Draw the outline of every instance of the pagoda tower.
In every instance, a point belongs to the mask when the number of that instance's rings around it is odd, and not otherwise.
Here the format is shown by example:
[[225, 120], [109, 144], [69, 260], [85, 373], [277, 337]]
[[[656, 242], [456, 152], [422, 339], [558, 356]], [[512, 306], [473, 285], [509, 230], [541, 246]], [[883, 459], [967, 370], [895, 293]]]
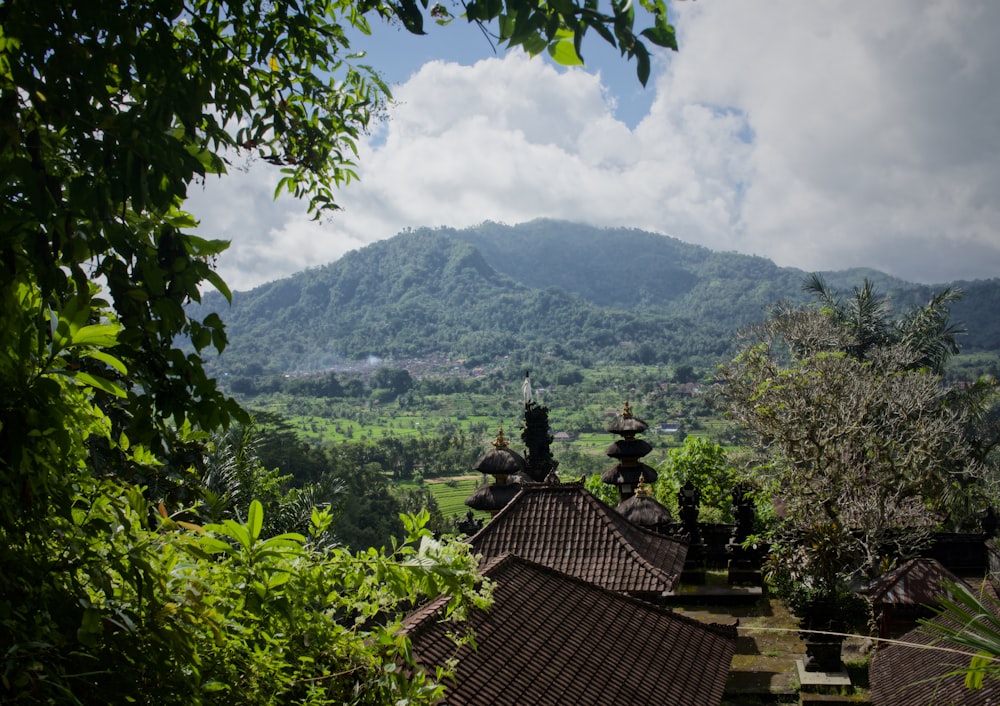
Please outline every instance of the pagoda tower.
[[606, 454], [618, 462], [602, 474], [602, 482], [617, 486], [619, 493], [619, 503], [625, 502], [633, 496], [640, 482], [647, 484], [655, 483], [658, 475], [654, 468], [640, 462], [640, 459], [652, 451], [652, 446], [644, 440], [634, 438], [648, 429], [648, 424], [633, 415], [627, 401], [620, 415], [607, 427], [607, 431], [622, 437], [608, 447]]
[[526, 475], [534, 482], [543, 482], [555, 475], [558, 464], [551, 452], [552, 435], [549, 433], [548, 408], [540, 405], [534, 400], [530, 379], [530, 371], [527, 371], [522, 387], [524, 402], [524, 427], [520, 438], [527, 449], [526, 460]]
[[473, 466], [475, 470], [494, 477], [494, 482], [478, 489], [465, 500], [465, 504], [473, 509], [488, 512], [493, 516], [507, 505], [521, 489], [521, 479], [527, 468], [525, 459], [508, 447], [507, 440], [501, 427], [496, 438], [492, 443], [493, 448], [485, 453]]

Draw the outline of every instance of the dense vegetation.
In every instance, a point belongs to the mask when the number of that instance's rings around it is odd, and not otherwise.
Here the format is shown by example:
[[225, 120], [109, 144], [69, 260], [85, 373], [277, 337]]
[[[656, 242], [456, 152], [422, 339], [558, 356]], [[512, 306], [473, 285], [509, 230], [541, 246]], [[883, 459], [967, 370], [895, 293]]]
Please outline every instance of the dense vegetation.
[[817, 306], [779, 307], [767, 320], [743, 332], [738, 355], [723, 367], [721, 394], [732, 417], [750, 431], [764, 458], [746, 478], [783, 503], [783, 517], [771, 533], [772, 580], [800, 617], [817, 619], [811, 629], [844, 629], [844, 611], [855, 601], [853, 585], [876, 578], [895, 562], [912, 555], [936, 529], [978, 531], [980, 519], [1000, 503], [1000, 403], [996, 378], [986, 376], [970, 384], [947, 385], [942, 377], [947, 361], [957, 352], [960, 329], [952, 323], [949, 309], [960, 293], [945, 288], [921, 306], [895, 313], [868, 280], [848, 297], [838, 295], [816, 275], [805, 286], [818, 299]]
[[[628, 363], [713, 367], [729, 356], [731, 340], [739, 328], [762, 317], [778, 301], [805, 302], [801, 286], [805, 273], [757, 257], [715, 252], [663, 236], [632, 230], [604, 230], [562, 222], [538, 221], [513, 227], [489, 224], [461, 231], [447, 229], [410, 231], [350, 253], [334, 263], [235, 294], [231, 308], [217, 296], [208, 305], [226, 318], [231, 343], [225, 355], [212, 363], [212, 369], [256, 382], [261, 376], [340, 369], [367, 357], [400, 360], [436, 356], [473, 368], [512, 358], [518, 366], [551, 369], [568, 363], [577, 368]], [[992, 314], [1000, 300], [1000, 280], [959, 284], [966, 295], [952, 307], [956, 320], [964, 322], [969, 333], [961, 342], [966, 353], [987, 352], [994, 356], [979, 363], [978, 373], [994, 365], [1000, 344], [1000, 323]], [[933, 290], [876, 273], [855, 270], [825, 275], [834, 287], [870, 276], [892, 305], [901, 310], [928, 301]]]

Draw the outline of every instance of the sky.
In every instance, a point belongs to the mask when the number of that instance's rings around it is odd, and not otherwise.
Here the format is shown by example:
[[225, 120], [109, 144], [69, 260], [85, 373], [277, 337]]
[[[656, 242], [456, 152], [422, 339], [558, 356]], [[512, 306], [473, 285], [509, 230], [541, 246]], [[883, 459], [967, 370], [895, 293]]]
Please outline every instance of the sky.
[[395, 102], [361, 145], [357, 180], [338, 192], [342, 210], [313, 223], [303, 204], [289, 197], [272, 198], [277, 176], [267, 164], [235, 160], [228, 175], [191, 189], [187, 208], [200, 220], [199, 235], [232, 241], [217, 268], [232, 289], [242, 290], [335, 260], [346, 252], [411, 228], [444, 226], [462, 228], [488, 221], [516, 224], [545, 216], [603, 227], [636, 227], [716, 249], [757, 255], [809, 271], [869, 266], [917, 283], [1000, 277], [1000, 15], [1000, 3], [992, 0], [886, 0], [864, 3], [823, 0], [699, 0], [672, 2], [670, 19], [678, 30], [680, 52], [654, 51], [653, 72], [644, 90], [633, 67], [593, 34], [583, 45], [586, 68], [557, 67], [541, 55], [531, 60], [518, 50], [497, 54], [477, 29], [460, 21], [419, 38], [385, 25], [357, 45], [391, 85]]

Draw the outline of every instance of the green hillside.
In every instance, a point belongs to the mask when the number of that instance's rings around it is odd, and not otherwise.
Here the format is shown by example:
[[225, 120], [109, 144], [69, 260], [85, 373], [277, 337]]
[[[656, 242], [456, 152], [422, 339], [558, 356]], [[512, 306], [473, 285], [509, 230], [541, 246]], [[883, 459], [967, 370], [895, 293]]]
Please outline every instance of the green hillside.
[[[562, 222], [542, 220], [516, 226], [487, 223], [474, 228], [409, 231], [349, 253], [336, 262], [235, 294], [231, 309], [217, 296], [207, 298], [204, 306], [221, 310], [231, 343], [224, 356], [213, 363], [214, 372], [259, 375], [326, 370], [371, 357], [389, 361], [437, 356], [472, 366], [509, 356], [526, 361], [541, 354], [585, 368], [599, 363], [694, 364], [708, 368], [728, 353], [730, 340], [739, 327], [763, 317], [766, 309], [781, 300], [805, 301], [802, 270], [779, 267], [764, 258], [717, 252], [654, 233], [623, 229], [601, 229]], [[968, 295], [954, 307], [954, 320], [968, 326], [965, 351], [1000, 351], [1000, 280], [961, 283]], [[843, 289], [859, 285], [866, 276], [901, 307], [926, 301], [937, 287], [910, 284], [869, 269], [822, 273], [833, 287]]]

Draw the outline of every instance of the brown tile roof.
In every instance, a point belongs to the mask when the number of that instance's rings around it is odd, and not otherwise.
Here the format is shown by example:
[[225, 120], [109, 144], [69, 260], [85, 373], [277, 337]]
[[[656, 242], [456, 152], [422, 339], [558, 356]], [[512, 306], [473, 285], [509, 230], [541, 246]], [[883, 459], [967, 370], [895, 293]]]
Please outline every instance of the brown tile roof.
[[867, 591], [871, 602], [876, 605], [891, 605], [934, 606], [939, 605], [939, 597], [945, 593], [945, 583], [961, 583], [960, 579], [936, 560], [929, 558], [916, 558], [908, 561], [874, 581]]
[[[968, 667], [972, 653], [967, 656], [948, 652], [896, 644], [892, 644], [878, 650], [872, 659], [870, 670], [870, 700], [876, 706], [952, 706], [995, 706], [1000, 703], [1000, 682], [989, 678], [985, 679], [982, 688], [973, 690], [966, 688], [963, 675], [945, 677], [949, 672]], [[950, 642], [925, 634], [920, 627], [902, 634], [899, 641], [921, 645], [930, 645], [966, 650]]]
[[696, 706], [720, 704], [736, 642], [736, 627], [704, 624], [653, 605], [600, 588], [512, 555], [494, 563], [484, 572], [496, 582], [493, 607], [487, 612], [477, 611], [469, 619], [475, 634], [476, 649], [466, 645], [457, 650], [448, 633], [454, 626], [440, 620], [441, 601], [413, 614], [403, 623], [412, 639], [416, 660], [430, 670], [454, 656], [457, 660], [454, 683], [446, 690], [444, 703], [484, 705], [565, 704], [580, 706], [618, 704], [644, 704]]
[[688, 548], [685, 542], [648, 531], [632, 523], [576, 483], [556, 486], [524, 486], [521, 492], [477, 534], [468, 540], [477, 552], [488, 558], [514, 554], [607, 589], [648, 598], [655, 598], [674, 588], [682, 571]]

